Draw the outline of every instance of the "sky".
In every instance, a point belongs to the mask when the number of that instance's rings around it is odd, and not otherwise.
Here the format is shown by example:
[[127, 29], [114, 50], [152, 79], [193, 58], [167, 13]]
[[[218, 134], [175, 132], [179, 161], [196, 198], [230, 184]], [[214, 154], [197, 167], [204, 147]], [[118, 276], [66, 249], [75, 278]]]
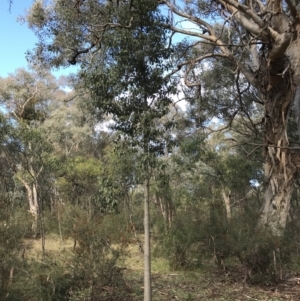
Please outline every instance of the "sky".
[[[32, 0], [13, 0], [13, 3], [11, 7], [11, 11], [9, 11], [9, 0], [0, 0], [0, 77], [5, 77], [10, 73], [14, 73], [17, 68], [27, 68], [27, 62], [25, 56], [26, 51], [34, 48], [37, 41], [37, 39], [32, 31], [28, 28], [26, 23], [21, 23], [17, 21], [17, 18], [25, 14], [27, 8], [28, 10], [34, 1]], [[57, 76], [64, 75], [68, 75], [71, 71], [75, 71], [73, 66], [69, 69], [61, 69], [52, 73]], [[181, 40], [183, 36], [176, 34], [176, 41]], [[191, 24], [186, 24], [189, 28]]]
[[[25, 55], [26, 51], [33, 49], [38, 41], [33, 32], [28, 27], [26, 23], [22, 23], [16, 19], [25, 14], [27, 9], [29, 9], [34, 1], [32, 0], [14, 0], [10, 11], [9, 8], [9, 0], [0, 0], [0, 77], [6, 77], [10, 74], [15, 72], [19, 68], [26, 68], [28, 66]], [[57, 77], [64, 75], [68, 75], [71, 71], [75, 72], [76, 71], [74, 67], [70, 67], [51, 72]], [[185, 109], [185, 102], [181, 102], [177, 104], [183, 109]], [[176, 35], [176, 40], [179, 41], [184, 37], [180, 35]], [[191, 27], [192, 23], [187, 23], [186, 26], [179, 25], [182, 27]]]
[[[17, 68], [27, 68], [27, 62], [25, 56], [26, 51], [34, 48], [35, 44], [37, 43], [37, 39], [32, 31], [27, 26], [27, 24], [22, 24], [17, 21], [18, 16], [24, 15], [26, 10], [30, 7], [34, 0], [13, 0], [13, 3], [11, 7], [11, 11], [9, 11], [9, 0], [0, 0], [0, 77], [6, 77], [10, 73], [14, 73]], [[57, 76], [70, 74], [70, 70], [63, 69], [52, 73]]]

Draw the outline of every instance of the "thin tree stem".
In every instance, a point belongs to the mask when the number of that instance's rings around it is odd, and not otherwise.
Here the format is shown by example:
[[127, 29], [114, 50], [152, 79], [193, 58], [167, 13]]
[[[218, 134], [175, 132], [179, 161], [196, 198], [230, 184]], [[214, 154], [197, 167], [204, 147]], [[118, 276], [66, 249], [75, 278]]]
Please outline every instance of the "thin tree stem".
[[[149, 176], [147, 173], [144, 185], [144, 229], [145, 233], [144, 252], [144, 301], [151, 301], [152, 299], [151, 284], [151, 265], [150, 244], [150, 220], [149, 199]], [[148, 168], [146, 168], [146, 172], [148, 172]]]

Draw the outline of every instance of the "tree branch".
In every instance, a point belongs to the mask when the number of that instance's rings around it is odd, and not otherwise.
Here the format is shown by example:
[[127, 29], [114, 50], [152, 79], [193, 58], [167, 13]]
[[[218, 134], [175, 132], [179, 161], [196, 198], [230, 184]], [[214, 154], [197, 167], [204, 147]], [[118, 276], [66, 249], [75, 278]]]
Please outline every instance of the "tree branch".
[[[177, 64], [177, 69], [176, 69], [172, 71], [164, 77], [166, 78], [171, 76], [177, 72], [180, 71], [183, 66], [189, 65], [193, 66], [197, 63], [200, 63], [202, 60], [210, 58], [222, 57], [225, 58], [230, 59], [230, 57], [228, 55], [220, 53], [211, 53], [204, 55], [198, 58], [194, 59], [187, 60], [183, 62], [178, 65]], [[190, 68], [189, 72], [193, 69], [191, 68]]]
[[179, 16], [186, 18], [189, 20], [194, 22], [200, 25], [202, 25], [206, 27], [210, 35], [215, 35], [213, 28], [211, 25], [203, 20], [186, 13], [178, 10], [179, 9], [176, 9], [174, 5], [172, 5], [169, 1], [163, 0], [162, 2], [166, 4], [171, 10], [172, 11]]
[[244, 65], [238, 61], [239, 62], [236, 62], [238, 68], [245, 77], [249, 83], [255, 87], [258, 87], [258, 83], [256, 79], [254, 74], [245, 67], [245, 65]]
[[[258, 16], [253, 13], [253, 11], [251, 15], [256, 15], [255, 20], [259, 20], [262, 22], [258, 22], [263, 26], [261, 26], [256, 22], [248, 15], [241, 10], [240, 12], [238, 8], [238, 3], [233, 0], [217, 0], [220, 4], [227, 8], [233, 15], [237, 22], [242, 26], [248, 31], [253, 34], [257, 36], [257, 38], [260, 37], [263, 41], [268, 42], [269, 40], [269, 34], [267, 30], [266, 29], [266, 25], [264, 21]], [[242, 7], [247, 7], [249, 12], [252, 11], [248, 7], [243, 5]], [[229, 2], [234, 4], [236, 5], [230, 5]]]
[[95, 45], [93, 42], [90, 47], [80, 50], [73, 50], [74, 52], [73, 57], [72, 55], [71, 59], [67, 60], [71, 65], [75, 65], [77, 62], [76, 60], [79, 55], [81, 54], [85, 54], [89, 52]]
[[225, 3], [235, 8], [240, 12], [240, 11], [242, 12], [255, 22], [260, 28], [264, 28], [266, 25], [264, 21], [247, 6], [240, 3], [240, 2], [233, 0], [221, 0]]
[[293, 37], [292, 33], [284, 33], [280, 34], [274, 30], [270, 27], [268, 28], [271, 36], [274, 41], [272, 50], [270, 51], [269, 58], [272, 61], [274, 61], [283, 56], [289, 46], [292, 41], [292, 37]]
[[256, 71], [259, 69], [260, 65], [260, 61], [257, 49], [257, 45], [255, 44], [251, 44], [249, 45], [252, 58], [253, 70]]

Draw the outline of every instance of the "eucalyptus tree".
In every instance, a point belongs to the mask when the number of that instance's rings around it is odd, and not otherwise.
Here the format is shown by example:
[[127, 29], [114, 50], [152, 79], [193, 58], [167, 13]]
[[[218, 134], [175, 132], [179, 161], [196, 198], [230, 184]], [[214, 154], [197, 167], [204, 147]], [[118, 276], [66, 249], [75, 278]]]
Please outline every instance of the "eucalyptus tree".
[[[150, 186], [151, 168], [155, 167], [156, 157], [164, 153], [164, 149], [171, 139], [165, 136], [165, 129], [173, 125], [170, 121], [166, 124], [157, 125], [156, 121], [168, 113], [171, 102], [171, 97], [174, 92], [174, 86], [169, 80], [164, 78], [164, 74], [170, 66], [170, 57], [172, 50], [166, 46], [168, 36], [166, 31], [162, 29], [161, 24], [164, 20], [157, 12], [155, 5], [145, 2], [135, 8], [140, 11], [132, 21], [132, 31], [124, 30], [116, 31], [112, 37], [104, 37], [103, 42], [103, 51], [98, 55], [99, 63], [84, 68], [80, 77], [84, 82], [96, 106], [100, 112], [112, 114], [114, 123], [113, 128], [119, 132], [118, 142], [122, 144], [129, 144], [137, 153], [141, 170], [137, 175], [144, 188], [144, 218], [145, 240], [144, 250], [145, 262], [145, 283], [144, 300], [151, 300], [151, 276], [150, 253], [150, 218], [149, 214]], [[121, 46], [127, 44], [126, 48]]]
[[26, 191], [29, 205], [29, 211], [34, 217], [33, 229], [35, 236], [39, 230], [37, 227], [41, 203], [40, 203], [42, 191], [46, 189], [46, 182], [41, 180], [48, 175], [47, 160], [52, 148], [45, 138], [39, 126], [47, 118], [49, 101], [54, 97], [54, 93], [58, 88], [53, 77], [49, 73], [30, 72], [23, 69], [19, 69], [15, 73], [10, 75], [6, 78], [0, 78], [0, 91], [1, 103], [7, 115], [7, 119], [10, 120], [11, 126], [13, 130], [10, 138], [10, 144], [14, 143], [15, 147], [15, 151], [6, 151], [7, 160], [10, 162], [10, 167], [15, 179], [20, 182]]
[[[250, 90], [254, 90], [256, 97], [252, 101], [263, 107], [264, 116], [260, 123], [263, 129], [263, 141], [261, 145], [264, 150], [264, 156], [265, 160], [264, 169], [266, 185], [259, 226], [269, 228], [274, 235], [281, 236], [284, 231], [290, 206], [290, 201], [298, 168], [298, 148], [294, 149], [289, 147], [289, 141], [287, 133], [287, 123], [294, 98], [298, 102], [297, 86], [299, 85], [299, 66], [297, 62], [299, 57], [299, 12], [296, 1], [271, 1], [239, 2], [228, 0], [218, 0], [212, 3], [204, 1], [199, 2], [193, 1], [181, 6], [177, 6], [166, 0], [162, 2], [176, 15], [192, 22], [198, 27], [199, 31], [187, 30], [180, 28], [174, 24], [170, 26], [174, 32], [178, 32], [196, 37], [195, 44], [207, 44], [206, 48], [193, 52], [188, 59], [182, 59], [177, 67], [185, 70], [185, 78], [187, 85], [193, 88], [201, 86], [201, 77], [196, 73], [200, 66], [205, 67], [213, 60], [226, 60], [228, 65], [234, 75], [232, 80], [235, 84], [234, 92], [237, 97], [231, 98], [232, 106], [223, 108], [234, 117], [236, 113], [235, 106], [247, 108], [242, 100], [245, 93]], [[208, 17], [217, 17], [222, 26], [215, 26]], [[200, 48], [195, 45], [194, 49]]]
[[[204, 52], [192, 51], [189, 57], [183, 57], [174, 63], [174, 72], [183, 71], [185, 84], [192, 89], [198, 90], [201, 85], [201, 73], [198, 69], [216, 60], [222, 59], [228, 61], [228, 66], [235, 75], [237, 97], [234, 103], [238, 103], [245, 90], [245, 81], [258, 95], [255, 101], [264, 107], [264, 117], [261, 123], [263, 130], [264, 168], [266, 187], [259, 225], [270, 229], [274, 235], [281, 236], [285, 227], [290, 206], [290, 200], [299, 166], [299, 148], [290, 148], [287, 124], [294, 99], [298, 118], [300, 88], [299, 46], [300, 42], [299, 33], [300, 24], [298, 0], [253, 1], [239, 2], [232, 0], [201, 1], [195, 0], [176, 3], [166, 0], [155, 2], [158, 7], [169, 9], [171, 23], [160, 24], [162, 27], [193, 38], [192, 42], [186, 45], [186, 49], [197, 49], [199, 44], [209, 45]], [[107, 34], [113, 36], [115, 31], [122, 28], [130, 29], [137, 14], [146, 14], [136, 8], [142, 3], [138, 1], [119, 2], [90, 0], [86, 1], [67, 1], [59, 0], [46, 7], [40, 1], [35, 1], [27, 17], [30, 26], [40, 38], [34, 53], [35, 58], [42, 59], [46, 64], [54, 66], [73, 64], [85, 62], [100, 50], [103, 44], [103, 37]], [[174, 22], [179, 20], [189, 22], [184, 28]], [[196, 29], [186, 29], [191, 22]], [[221, 25], [216, 27], [215, 21]]]
[[72, 90], [68, 92], [61, 89], [55, 92], [55, 97], [49, 104], [49, 114], [41, 126], [45, 133], [47, 140], [53, 145], [58, 155], [63, 156], [65, 160], [72, 155], [81, 154], [85, 151], [89, 153], [88, 147], [92, 145], [95, 137], [95, 126], [98, 121], [86, 108], [85, 99], [78, 95], [76, 91]]

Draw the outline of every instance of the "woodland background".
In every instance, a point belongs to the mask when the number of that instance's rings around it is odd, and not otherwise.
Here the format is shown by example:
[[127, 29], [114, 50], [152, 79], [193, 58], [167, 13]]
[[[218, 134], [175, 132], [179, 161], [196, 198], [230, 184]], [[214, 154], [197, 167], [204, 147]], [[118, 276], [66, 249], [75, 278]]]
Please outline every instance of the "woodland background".
[[[274, 11], [264, 2], [202, 1], [178, 4], [166, 1], [67, 1], [59, 0], [47, 3], [35, 0], [24, 20], [39, 38], [39, 43], [27, 55], [29, 69], [19, 69], [0, 81], [0, 300], [142, 300], [176, 300], [299, 300], [299, 252], [300, 241], [298, 155], [299, 151], [298, 122], [298, 67], [292, 54], [287, 54], [286, 37], [298, 47], [298, 4], [287, 1], [278, 12], [274, 1]], [[55, 78], [50, 69], [79, 64], [79, 71], [67, 77]], [[176, 28], [179, 15], [198, 25], [198, 31]], [[285, 16], [293, 20], [289, 29], [279, 30], [277, 16]], [[171, 42], [175, 32], [196, 38]], [[256, 26], [261, 26], [261, 34], [254, 36]], [[252, 17], [249, 29], [243, 20]]]

